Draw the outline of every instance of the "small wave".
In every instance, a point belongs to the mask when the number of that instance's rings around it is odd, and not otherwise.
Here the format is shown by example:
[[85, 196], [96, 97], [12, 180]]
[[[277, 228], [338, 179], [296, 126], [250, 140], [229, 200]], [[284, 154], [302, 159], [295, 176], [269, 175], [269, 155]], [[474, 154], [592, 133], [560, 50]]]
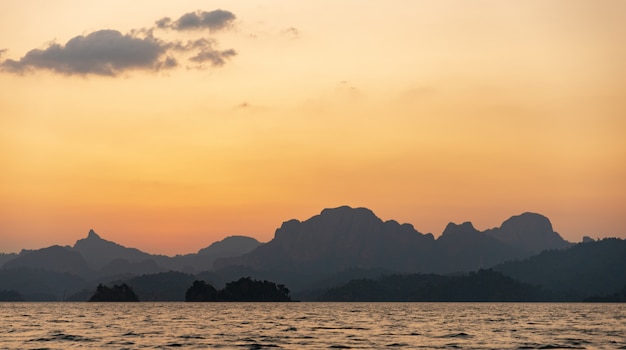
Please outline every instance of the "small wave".
[[244, 345], [249, 349], [252, 349], [257, 350], [255, 349], [272, 348], [280, 348], [280, 346], [276, 344], [271, 344], [251, 343], [253, 344], [248, 344]]
[[62, 341], [85, 342], [93, 342], [96, 340], [77, 335], [68, 334], [60, 333], [55, 333], [53, 334], [49, 336], [51, 337], [43, 337], [29, 340], [29, 341], [36, 342], [58, 341]]
[[576, 346], [580, 346], [584, 344], [586, 344], [588, 345], [592, 343], [584, 339], [572, 338], [566, 338], [567, 342], [571, 344]]
[[329, 348], [336, 349], [351, 349], [351, 347], [346, 345], [330, 345]]
[[458, 332], [460, 333], [453, 333], [440, 336], [440, 338], [471, 338], [472, 336], [468, 334], [463, 332]]
[[313, 327], [314, 330], [368, 330], [368, 328], [358, 327], [327, 327], [321, 326], [319, 327]]
[[183, 344], [179, 343], [169, 343], [164, 346], [171, 347], [183, 347]]
[[135, 345], [135, 343], [130, 341], [110, 341], [105, 344], [110, 345], [124, 345], [126, 346]]
[[537, 349], [584, 349], [584, 347], [573, 346], [556, 344], [546, 344], [538, 347]]
[[182, 335], [178, 337], [182, 339], [206, 339], [205, 337], [197, 335]]

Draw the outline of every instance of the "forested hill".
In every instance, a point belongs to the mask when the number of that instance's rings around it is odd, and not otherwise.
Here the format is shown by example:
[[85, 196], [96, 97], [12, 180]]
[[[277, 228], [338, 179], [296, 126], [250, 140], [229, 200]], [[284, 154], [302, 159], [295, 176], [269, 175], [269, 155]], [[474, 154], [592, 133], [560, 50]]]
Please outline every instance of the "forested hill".
[[466, 275], [456, 276], [449, 276], [430, 274], [417, 274], [385, 276], [377, 279], [365, 279], [353, 280], [342, 286], [331, 288], [315, 299], [322, 301], [363, 302], [380, 302], [384, 301], [403, 302], [450, 302], [455, 301], [462, 302], [517, 301], [551, 301], [556, 299], [554, 294], [539, 287], [519, 282], [492, 270], [480, 270]]
[[568, 249], [560, 250], [550, 250], [520, 261], [509, 262], [498, 265], [492, 269], [523, 282], [538, 285], [559, 293], [567, 293], [571, 299], [580, 299], [597, 295], [606, 295], [619, 292], [626, 282], [626, 241], [615, 238], [608, 238], [602, 240], [576, 244]]

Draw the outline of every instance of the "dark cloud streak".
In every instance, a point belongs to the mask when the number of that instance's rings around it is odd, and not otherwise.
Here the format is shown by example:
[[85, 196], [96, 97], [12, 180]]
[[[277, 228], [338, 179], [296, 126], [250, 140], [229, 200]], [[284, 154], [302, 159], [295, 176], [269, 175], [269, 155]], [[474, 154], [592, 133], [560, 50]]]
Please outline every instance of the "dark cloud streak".
[[196, 55], [190, 58], [190, 61], [199, 63], [210, 62], [212, 66], [223, 66], [226, 62], [226, 60], [238, 54], [232, 49], [228, 50], [221, 51], [211, 50], [204, 50], [200, 52]]
[[155, 23], [157, 28], [163, 29], [186, 30], [197, 30], [208, 29], [211, 31], [216, 31], [224, 29], [231, 26], [236, 17], [233, 13], [225, 10], [218, 9], [210, 12], [204, 11], [200, 11], [190, 12], [183, 15], [176, 21], [172, 21], [170, 17], [165, 17], [159, 20]]
[[[235, 17], [233, 13], [222, 10], [216, 10], [209, 12], [203, 11], [189, 12], [173, 22], [167, 17], [156, 22], [156, 27], [131, 30], [128, 34], [123, 34], [115, 30], [99, 30], [86, 35], [75, 36], [64, 44], [52, 43], [42, 49], [32, 49], [18, 60], [10, 59], [0, 61], [0, 70], [12, 73], [20, 74], [37, 70], [46, 70], [65, 75], [85, 75], [117, 76], [126, 71], [135, 69], [157, 71], [172, 69], [180, 66], [175, 54], [186, 56], [190, 62], [197, 66], [191, 68], [204, 68], [204, 62], [217, 67], [222, 66], [231, 58], [237, 54], [234, 49], [220, 50], [215, 49], [217, 42], [210, 38], [200, 38], [183, 42], [175, 40], [165, 41], [154, 36], [154, 29], [159, 28], [171, 28], [177, 30], [207, 29], [214, 31], [230, 27]], [[0, 57], [8, 50], [0, 49]]]
[[9, 71], [20, 73], [33, 69], [47, 69], [58, 73], [70, 75], [75, 74], [92, 74], [110, 76], [114, 76], [127, 69], [158, 69], [161, 63], [160, 58], [166, 51], [164, 44], [152, 37], [141, 38], [132, 36], [128, 34], [124, 35], [114, 30], [100, 30], [87, 35], [74, 37], [64, 45], [56, 43], [51, 44], [45, 49], [35, 49], [28, 52], [25, 56], [18, 60], [6, 60], [0, 66]]

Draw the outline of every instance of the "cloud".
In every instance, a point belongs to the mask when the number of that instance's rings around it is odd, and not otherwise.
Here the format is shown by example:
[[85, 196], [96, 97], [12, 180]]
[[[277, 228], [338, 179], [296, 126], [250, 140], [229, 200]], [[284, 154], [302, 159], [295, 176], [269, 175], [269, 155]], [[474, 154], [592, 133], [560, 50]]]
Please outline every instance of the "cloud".
[[[184, 42], [176, 40], [163, 40], [154, 36], [155, 29], [164, 27], [179, 30], [207, 28], [212, 31], [229, 27], [236, 16], [229, 11], [219, 10], [209, 12], [203, 11], [189, 12], [173, 22], [167, 18], [156, 21], [156, 28], [145, 28], [132, 30], [126, 34], [113, 30], [100, 30], [84, 35], [76, 36], [64, 44], [52, 43], [42, 49], [33, 49], [17, 60], [9, 59], [0, 62], [0, 70], [18, 74], [39, 70], [46, 70], [65, 75], [84, 75], [117, 76], [129, 70], [143, 70], [158, 71], [172, 69], [180, 66], [179, 58], [187, 59], [192, 68], [204, 68], [206, 63], [216, 67], [223, 66], [228, 60], [237, 55], [235, 49], [218, 50], [216, 40], [204, 37], [194, 39]], [[0, 58], [7, 50], [3, 48], [0, 52]]]
[[[173, 45], [173, 49], [180, 51], [187, 52], [197, 51], [195, 55], [189, 58], [189, 61], [201, 64], [207, 62], [211, 64], [211, 66], [221, 66], [225, 64], [228, 59], [237, 55], [237, 53], [234, 49], [230, 49], [221, 51], [214, 48], [215, 40], [203, 38], [195, 40], [190, 40], [185, 43], [178, 42]], [[200, 69], [201, 67], [195, 67]]]
[[173, 64], [171, 60], [160, 61], [167, 49], [166, 44], [152, 37], [141, 38], [123, 34], [114, 30], [100, 30], [84, 36], [78, 36], [71, 39], [64, 45], [53, 43], [44, 49], [34, 49], [28, 52], [25, 56], [18, 60], [6, 59], [0, 66], [7, 71], [19, 73], [34, 69], [47, 69], [55, 72], [69, 75], [76, 74], [82, 75], [91, 74], [110, 76], [114, 76], [127, 69], [150, 69], [157, 70], [161, 68], [171, 68]]
[[211, 31], [216, 31], [227, 28], [231, 26], [236, 17], [233, 13], [225, 10], [218, 9], [210, 12], [204, 11], [200, 11], [190, 12], [183, 15], [177, 20], [173, 21], [168, 17], [164, 17], [156, 22], [156, 27], [163, 29], [188, 30], [197, 30], [208, 29]]
[[299, 31], [297, 28], [293, 27], [289, 27], [281, 31], [281, 33], [292, 37], [293, 38], [298, 38], [300, 35]]
[[209, 62], [213, 66], [221, 66], [225, 64], [227, 59], [231, 58], [237, 54], [232, 48], [228, 50], [221, 51], [213, 50], [201, 50], [198, 54], [194, 56], [189, 59], [190, 61], [200, 63]]

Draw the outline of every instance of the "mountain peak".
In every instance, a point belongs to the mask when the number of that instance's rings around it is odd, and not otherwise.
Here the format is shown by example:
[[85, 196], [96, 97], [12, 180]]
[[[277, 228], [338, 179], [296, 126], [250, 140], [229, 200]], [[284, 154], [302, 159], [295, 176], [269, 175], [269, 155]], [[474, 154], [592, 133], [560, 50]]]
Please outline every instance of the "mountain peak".
[[236, 236], [229, 236], [220, 241], [216, 241], [207, 247], [199, 250], [197, 254], [202, 255], [212, 254], [215, 255], [241, 255], [253, 250], [261, 244], [259, 241], [251, 237], [234, 235]]
[[362, 207], [358, 207], [354, 208], [349, 206], [339, 206], [341, 207], [323, 209], [317, 217], [320, 218], [324, 218], [327, 220], [364, 220], [364, 219], [377, 221], [381, 221], [370, 209]]
[[101, 239], [101, 237], [92, 229], [90, 229], [90, 231], [88, 233], [87, 239]]
[[536, 213], [526, 212], [519, 215], [513, 216], [502, 223], [501, 227], [488, 230], [485, 232], [492, 237], [511, 245], [515, 245], [527, 251], [536, 253], [546, 249], [558, 249], [567, 247], [570, 243], [564, 240], [558, 233], [554, 231], [550, 221], [546, 216]]
[[537, 213], [529, 212], [525, 212], [521, 214], [514, 216], [503, 222], [501, 226], [502, 229], [510, 229], [514, 228], [518, 230], [522, 228], [529, 230], [533, 230], [543, 232], [553, 232], [552, 224], [548, 218], [543, 215]]
[[448, 223], [442, 234], [442, 236], [450, 235], [467, 234], [478, 233], [479, 231], [474, 227], [472, 223], [468, 221], [463, 223], [459, 225], [452, 222]]

